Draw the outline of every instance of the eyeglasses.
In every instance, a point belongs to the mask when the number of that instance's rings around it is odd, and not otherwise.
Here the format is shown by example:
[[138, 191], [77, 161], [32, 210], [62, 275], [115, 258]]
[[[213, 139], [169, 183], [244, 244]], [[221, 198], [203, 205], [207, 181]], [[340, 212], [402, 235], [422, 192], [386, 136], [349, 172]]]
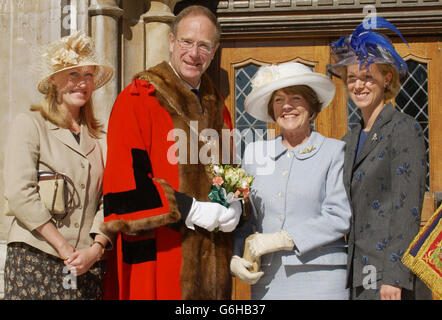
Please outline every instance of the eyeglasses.
[[196, 44], [198, 52], [201, 54], [210, 54], [213, 50], [214, 47], [207, 43], [201, 42], [192, 41], [190, 40], [181, 39], [176, 41], [178, 42], [180, 48], [184, 50], [191, 50], [194, 46]]

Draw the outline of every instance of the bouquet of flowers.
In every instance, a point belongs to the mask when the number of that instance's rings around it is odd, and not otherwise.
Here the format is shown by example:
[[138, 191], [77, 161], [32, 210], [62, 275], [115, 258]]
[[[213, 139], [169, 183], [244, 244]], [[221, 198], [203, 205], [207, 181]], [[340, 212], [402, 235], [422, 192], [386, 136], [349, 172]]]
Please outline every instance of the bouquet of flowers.
[[249, 196], [251, 186], [254, 178], [250, 175], [246, 174], [245, 170], [237, 166], [227, 165], [212, 165], [211, 170], [213, 177], [211, 190], [208, 196], [212, 202], [216, 202], [221, 204], [228, 208], [233, 201], [246, 198]]

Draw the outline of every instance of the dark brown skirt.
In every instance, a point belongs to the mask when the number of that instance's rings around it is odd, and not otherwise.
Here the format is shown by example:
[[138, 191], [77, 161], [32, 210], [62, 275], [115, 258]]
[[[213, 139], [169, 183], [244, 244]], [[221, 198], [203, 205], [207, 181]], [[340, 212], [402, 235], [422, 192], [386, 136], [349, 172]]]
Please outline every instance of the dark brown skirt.
[[93, 265], [87, 273], [77, 277], [69, 271], [62, 260], [26, 244], [18, 242], [7, 244], [7, 252], [5, 266], [5, 300], [87, 300], [102, 299], [103, 295], [103, 280], [106, 266], [104, 261], [100, 261]]

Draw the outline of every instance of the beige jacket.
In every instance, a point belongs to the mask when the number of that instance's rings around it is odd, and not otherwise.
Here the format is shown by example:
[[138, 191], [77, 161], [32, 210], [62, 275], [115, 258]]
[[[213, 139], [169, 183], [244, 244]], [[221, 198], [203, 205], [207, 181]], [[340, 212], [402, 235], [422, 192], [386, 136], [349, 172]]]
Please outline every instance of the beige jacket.
[[[57, 252], [35, 229], [52, 219], [51, 215], [40, 199], [37, 189], [37, 171], [39, 159], [46, 163], [57, 171], [65, 174], [72, 179], [78, 193], [75, 210], [58, 223], [57, 227], [69, 244], [78, 249], [84, 248], [92, 245], [94, 234], [103, 234], [98, 228], [103, 221], [102, 198], [102, 185], [105, 162], [106, 147], [105, 134], [99, 140], [90, 136], [86, 125], [81, 125], [80, 144], [77, 143], [70, 130], [61, 128], [43, 118], [38, 111], [19, 114], [12, 124], [5, 150], [4, 176], [5, 196], [8, 202], [9, 210], [7, 214], [15, 217], [9, 229], [8, 242], [24, 242], [54, 256], [58, 256]], [[48, 170], [41, 163], [39, 170]]]

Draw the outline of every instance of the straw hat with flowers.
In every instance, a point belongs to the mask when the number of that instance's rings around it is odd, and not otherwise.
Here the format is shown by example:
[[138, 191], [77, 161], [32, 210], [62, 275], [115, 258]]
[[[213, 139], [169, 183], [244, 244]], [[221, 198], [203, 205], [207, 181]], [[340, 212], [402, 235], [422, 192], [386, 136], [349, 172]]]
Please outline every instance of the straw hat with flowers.
[[87, 36], [81, 30], [68, 36], [62, 38], [48, 45], [43, 51], [42, 60], [40, 68], [43, 75], [41, 80], [38, 84], [38, 90], [44, 94], [48, 93], [51, 76], [65, 70], [83, 66], [95, 66], [94, 83], [94, 89], [98, 89], [110, 81], [113, 75], [113, 68], [104, 64], [99, 63], [95, 51], [93, 40]]

